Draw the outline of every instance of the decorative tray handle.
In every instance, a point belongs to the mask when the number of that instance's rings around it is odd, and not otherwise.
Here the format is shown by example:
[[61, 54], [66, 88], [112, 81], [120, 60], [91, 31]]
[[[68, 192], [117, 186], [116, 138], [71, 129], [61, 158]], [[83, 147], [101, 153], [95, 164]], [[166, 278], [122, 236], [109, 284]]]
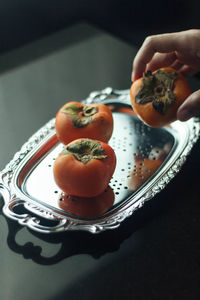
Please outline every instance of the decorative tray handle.
[[[11, 219], [16, 221], [21, 225], [25, 225], [31, 229], [36, 230], [34, 231], [45, 233], [49, 233], [49, 231], [53, 232], [57, 232], [62, 231], [66, 228], [67, 229], [70, 225], [71, 227], [70, 221], [66, 219], [60, 218], [53, 214], [46, 211], [47, 219], [47, 220], [51, 220], [56, 221], [57, 225], [53, 226], [52, 225], [48, 226], [41, 225], [40, 223], [40, 219], [37, 217], [33, 216], [29, 213], [23, 213], [21, 214], [15, 211], [18, 206], [19, 209], [20, 205], [24, 210], [24, 208], [30, 211], [34, 209], [31, 210], [31, 204], [27, 202], [16, 197], [15, 195], [11, 196], [8, 189], [7, 190], [6, 186], [1, 183], [0, 184], [0, 193], [2, 194], [5, 203], [3, 207], [3, 211], [4, 215]], [[37, 215], [42, 217], [45, 218], [44, 213], [42, 216], [39, 212], [39, 208], [37, 205]], [[32, 206], [33, 209], [35, 207], [33, 206]]]

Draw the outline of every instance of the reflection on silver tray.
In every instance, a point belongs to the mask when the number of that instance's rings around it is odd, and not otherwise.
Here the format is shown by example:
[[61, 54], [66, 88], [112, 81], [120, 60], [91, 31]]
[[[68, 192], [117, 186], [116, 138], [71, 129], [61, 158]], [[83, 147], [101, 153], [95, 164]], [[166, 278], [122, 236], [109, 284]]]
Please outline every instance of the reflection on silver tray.
[[[151, 199], [167, 185], [180, 169], [198, 138], [200, 133], [200, 124], [199, 119], [195, 118], [183, 123], [176, 121], [169, 126], [157, 129], [146, 126], [133, 114], [129, 104], [129, 90], [119, 91], [106, 88], [105, 90], [91, 93], [84, 103], [102, 102], [110, 106], [113, 111], [114, 123], [114, 132], [109, 143], [115, 151], [117, 158], [117, 164], [115, 172], [110, 182], [109, 188], [113, 195], [113, 201], [106, 211], [93, 210], [91, 214], [82, 215], [77, 211], [63, 209], [63, 196], [61, 191], [56, 185], [53, 178], [52, 166], [55, 159], [63, 147], [57, 140], [55, 133], [54, 119], [49, 122], [31, 137], [16, 154], [0, 174], [0, 191], [4, 199], [3, 211], [6, 216], [38, 232], [47, 233], [60, 232], [70, 230], [85, 230], [95, 234], [105, 230], [117, 228], [123, 220], [132, 215], [135, 210], [143, 206], [145, 202]], [[87, 207], [82, 208], [86, 211]]]

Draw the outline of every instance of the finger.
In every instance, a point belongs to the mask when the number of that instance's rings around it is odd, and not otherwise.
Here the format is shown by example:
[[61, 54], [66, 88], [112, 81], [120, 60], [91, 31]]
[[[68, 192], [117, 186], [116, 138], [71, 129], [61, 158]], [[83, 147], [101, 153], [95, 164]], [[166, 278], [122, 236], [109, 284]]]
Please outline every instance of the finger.
[[177, 59], [175, 51], [170, 53], [155, 53], [151, 61], [147, 65], [146, 70], [149, 70], [154, 71], [160, 68], [169, 66], [173, 64], [176, 60]]
[[190, 95], [179, 108], [177, 112], [177, 119], [181, 121], [186, 121], [191, 118], [191, 117], [196, 116], [200, 114], [200, 90], [198, 90]]
[[147, 37], [138, 52], [134, 60], [133, 65], [133, 80], [138, 79], [136, 78], [141, 77], [146, 68], [146, 65], [149, 63], [156, 52], [165, 53], [174, 52], [174, 51], [179, 49], [180, 47], [179, 42], [180, 44], [180, 37], [179, 33], [171, 33], [169, 34], [163, 34]]
[[[195, 49], [199, 49], [200, 41], [200, 31], [194, 29], [190, 30], [179, 32], [163, 34], [147, 37], [138, 52], [133, 62], [133, 68], [132, 81], [140, 77], [141, 77], [146, 68], [146, 66], [151, 60], [156, 52], [163, 53], [167, 53], [176, 51], [181, 54], [182, 52], [186, 53], [191, 52], [189, 53], [194, 53]], [[184, 61], [183, 62], [189, 65], [191, 64]], [[199, 57], [198, 55], [197, 54], [195, 51], [195, 55]], [[182, 61], [180, 56], [180, 61]]]
[[184, 64], [178, 60], [175, 60], [171, 65], [170, 67], [178, 71], [182, 68]]
[[185, 76], [192, 76], [196, 74], [199, 70], [200, 69], [195, 69], [190, 66], [186, 65], [183, 65], [179, 70], [180, 73]]
[[188, 51], [184, 49], [182, 49], [182, 52], [178, 52], [176, 51], [177, 58], [181, 63], [182, 61], [183, 65], [187, 65], [195, 69], [200, 69], [200, 58], [197, 56], [197, 52], [195, 51], [191, 51], [193, 50]]

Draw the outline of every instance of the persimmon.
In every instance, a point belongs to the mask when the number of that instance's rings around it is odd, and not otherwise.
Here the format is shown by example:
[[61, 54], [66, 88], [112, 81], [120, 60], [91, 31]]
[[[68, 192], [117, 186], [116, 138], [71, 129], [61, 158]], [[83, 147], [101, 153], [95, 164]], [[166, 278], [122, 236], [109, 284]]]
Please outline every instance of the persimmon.
[[114, 193], [111, 187], [109, 185], [101, 194], [95, 197], [86, 198], [82, 197], [72, 196], [68, 194], [64, 194], [59, 198], [59, 202], [58, 204], [60, 208], [69, 213], [82, 217], [96, 217], [103, 214], [111, 208], [114, 202]]
[[144, 73], [143, 77], [136, 80], [132, 85], [130, 89], [130, 96], [131, 102], [133, 109], [143, 122], [152, 127], [161, 127], [166, 125], [176, 120], [176, 115], [178, 108], [191, 93], [191, 90], [187, 81], [184, 76], [179, 73], [175, 70], [171, 68], [163, 68], [157, 70], [154, 72], [148, 71]]
[[56, 115], [55, 125], [56, 133], [58, 140], [64, 144], [67, 144], [72, 141], [79, 138], [88, 138], [102, 141], [107, 143], [111, 137], [113, 130], [113, 119], [111, 110], [107, 106], [103, 104], [98, 103], [92, 104], [85, 104], [73, 101], [65, 104], [59, 110]]
[[111, 178], [114, 172], [116, 164], [116, 156], [114, 150], [107, 144], [103, 142], [95, 140], [89, 139], [77, 139], [68, 144], [55, 160], [53, 168], [54, 178], [56, 183], [60, 188], [64, 192], [71, 195], [82, 197], [94, 197], [100, 194], [105, 190], [108, 185]]

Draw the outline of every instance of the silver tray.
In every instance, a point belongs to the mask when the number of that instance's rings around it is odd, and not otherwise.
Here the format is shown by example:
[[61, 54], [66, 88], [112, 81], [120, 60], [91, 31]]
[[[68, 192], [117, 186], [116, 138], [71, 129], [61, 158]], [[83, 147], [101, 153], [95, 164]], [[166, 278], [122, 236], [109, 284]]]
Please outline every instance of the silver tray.
[[176, 121], [169, 126], [158, 129], [151, 128], [143, 124], [136, 116], [131, 113], [130, 107], [129, 90], [120, 91], [107, 88], [101, 91], [92, 92], [84, 103], [102, 102], [108, 105], [113, 109], [114, 125], [114, 131], [109, 144], [114, 148], [117, 158], [117, 164], [115, 172], [110, 182], [110, 187], [113, 193], [114, 201], [111, 206], [101, 214], [87, 217], [81, 216], [75, 212], [68, 212], [61, 207], [62, 193], [54, 182], [52, 168], [53, 162], [63, 146], [57, 140], [55, 133], [55, 119], [50, 121], [40, 129], [23, 145], [21, 149], [0, 173], [0, 191], [4, 200], [3, 213], [8, 217], [38, 232], [49, 233], [61, 232], [71, 230], [84, 230], [93, 233], [98, 233], [108, 229], [116, 229], [124, 219], [130, 216], [163, 189], [170, 181], [178, 173], [199, 136], [200, 132], [200, 123], [197, 117], [183, 123]]

